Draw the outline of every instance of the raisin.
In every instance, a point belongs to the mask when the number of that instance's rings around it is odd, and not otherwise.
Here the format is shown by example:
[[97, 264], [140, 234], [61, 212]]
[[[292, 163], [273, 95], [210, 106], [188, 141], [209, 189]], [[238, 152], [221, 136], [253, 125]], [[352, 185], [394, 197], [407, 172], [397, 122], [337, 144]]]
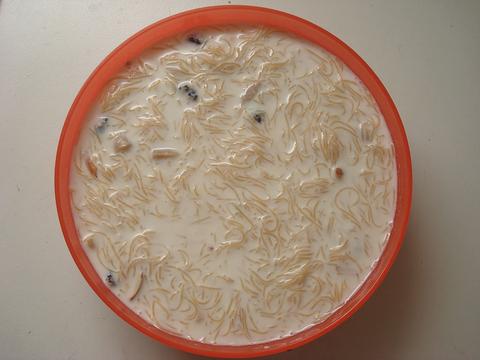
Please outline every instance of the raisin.
[[264, 117], [265, 117], [264, 113], [263, 113], [258, 112], [253, 115], [254, 120], [258, 123], [262, 123], [264, 121]]
[[106, 276], [105, 279], [106, 283], [110, 286], [112, 286], [112, 287], [116, 285], [116, 282], [112, 273], [109, 272]]
[[188, 36], [187, 40], [192, 43], [199, 45], [203, 44], [202, 43], [202, 41], [194, 34], [192, 34]]
[[184, 91], [187, 95], [188, 97], [194, 101], [196, 101], [198, 100], [198, 96], [197, 91], [188, 85], [186, 84], [179, 86], [179, 89]]
[[337, 167], [335, 170], [335, 176], [339, 179], [343, 177], [344, 173], [344, 172], [341, 168]]
[[197, 101], [198, 97], [197, 93], [193, 90], [191, 90], [186, 94], [195, 101]]

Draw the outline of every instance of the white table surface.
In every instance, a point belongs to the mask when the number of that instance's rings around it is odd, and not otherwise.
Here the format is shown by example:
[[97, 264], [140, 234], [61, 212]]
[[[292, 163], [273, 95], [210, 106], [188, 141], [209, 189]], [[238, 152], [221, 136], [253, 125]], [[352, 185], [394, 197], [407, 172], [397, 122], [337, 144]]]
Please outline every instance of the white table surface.
[[[313, 21], [341, 38], [361, 55], [382, 79], [397, 105], [405, 125], [411, 148], [414, 172], [414, 199], [409, 230], [404, 247], [385, 282], [365, 307], [339, 328], [307, 346], [277, 357], [283, 359], [474, 359], [480, 358], [480, 76], [480, 1], [356, 1], [281, 0], [249, 2], [287, 11]], [[55, 208], [53, 186], [54, 159], [57, 142], [66, 113], [83, 82], [103, 57], [127, 37], [154, 21], [186, 9], [215, 4], [227, 4], [231, 1], [137, 0], [0, 0], [0, 359], [192, 359], [196, 356], [170, 349], [138, 332], [118, 318], [97, 298], [81, 276], [68, 252], [61, 233]]]

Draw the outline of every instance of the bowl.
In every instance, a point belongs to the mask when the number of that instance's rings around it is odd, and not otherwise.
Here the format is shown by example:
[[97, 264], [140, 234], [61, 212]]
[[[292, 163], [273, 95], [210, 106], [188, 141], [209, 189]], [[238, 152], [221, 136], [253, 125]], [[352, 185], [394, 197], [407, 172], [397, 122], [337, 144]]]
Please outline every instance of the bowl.
[[[102, 61], [85, 82], [75, 99], [66, 118], [58, 144], [55, 168], [55, 188], [56, 202], [59, 219], [66, 243], [74, 260], [87, 282], [104, 303], [129, 324], [143, 333], [167, 345], [187, 352], [214, 357], [243, 358], [270, 355], [298, 347], [322, 336], [342, 323], [355, 313], [368, 299], [383, 281], [399, 252], [406, 230], [410, 211], [412, 192], [412, 170], [408, 143], [400, 117], [391, 98], [379, 79], [367, 64], [348, 46], [329, 32], [310, 22], [290, 14], [271, 9], [251, 6], [214, 6], [183, 12], [159, 21], [133, 35], [114, 50]], [[395, 150], [398, 182], [396, 211], [390, 237], [376, 266], [362, 285], [349, 299], [346, 303], [324, 321], [294, 335], [270, 342], [239, 346], [213, 345], [190, 340], [162, 330], [144, 320], [118, 299], [110, 290], [96, 272], [83, 249], [78, 236], [72, 212], [71, 197], [69, 186], [72, 154], [88, 111], [110, 79], [121, 70], [127, 61], [138, 56], [146, 49], [177, 34], [201, 27], [231, 25], [236, 24], [252, 25], [270, 27], [292, 34], [316, 44], [341, 59], [363, 82], [375, 99], [390, 131]]]

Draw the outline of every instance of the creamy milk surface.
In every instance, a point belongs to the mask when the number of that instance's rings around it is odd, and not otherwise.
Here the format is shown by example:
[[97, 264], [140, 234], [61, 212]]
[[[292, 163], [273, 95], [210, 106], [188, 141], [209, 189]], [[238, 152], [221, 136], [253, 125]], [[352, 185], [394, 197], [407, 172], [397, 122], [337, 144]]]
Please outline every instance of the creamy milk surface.
[[262, 28], [232, 28], [202, 30], [162, 43], [126, 64], [125, 68], [107, 87], [87, 119], [74, 155], [71, 180], [72, 199], [77, 229], [87, 255], [97, 271], [111, 289], [128, 307], [159, 328], [192, 339], [208, 343], [239, 345], [263, 342], [288, 336], [320, 322], [348, 300], [372, 271], [388, 239], [395, 210], [397, 177], [392, 141], [384, 120], [373, 98], [357, 77], [338, 59], [316, 46], [285, 34]]

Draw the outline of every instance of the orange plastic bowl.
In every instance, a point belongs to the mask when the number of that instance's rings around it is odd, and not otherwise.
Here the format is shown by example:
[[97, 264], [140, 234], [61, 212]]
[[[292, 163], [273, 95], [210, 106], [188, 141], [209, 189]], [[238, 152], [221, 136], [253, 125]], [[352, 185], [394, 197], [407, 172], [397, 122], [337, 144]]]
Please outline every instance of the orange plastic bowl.
[[[298, 347], [315, 339], [330, 331], [347, 319], [363, 305], [381, 283], [392, 265], [401, 246], [406, 230], [410, 210], [412, 191], [412, 171], [408, 143], [400, 117], [391, 98], [379, 79], [365, 62], [349, 47], [333, 35], [316, 25], [305, 20], [283, 12], [265, 8], [246, 6], [218, 6], [197, 9], [181, 13], [159, 21], [135, 34], [118, 47], [94, 70], [81, 89], [73, 103], [68, 114], [60, 137], [57, 151], [55, 171], [55, 191], [57, 208], [60, 222], [67, 245], [73, 258], [84, 277], [95, 292], [118, 316], [143, 333], [169, 346], [192, 353], [208, 356], [236, 358], [262, 356], [281, 352]], [[346, 303], [323, 322], [292, 336], [266, 343], [238, 346], [212, 345], [185, 339], [157, 328], [140, 317], [118, 299], [108, 288], [95, 271], [81, 245], [73, 218], [69, 185], [73, 150], [78, 140], [81, 128], [88, 112], [106, 84], [128, 61], [138, 56], [146, 49], [157, 43], [194, 28], [209, 26], [218, 26], [240, 24], [261, 25], [278, 29], [313, 42], [338, 57], [362, 80], [374, 97], [386, 121], [394, 143], [398, 178], [398, 186], [396, 210], [393, 227], [389, 240], [377, 265], [366, 281]]]

